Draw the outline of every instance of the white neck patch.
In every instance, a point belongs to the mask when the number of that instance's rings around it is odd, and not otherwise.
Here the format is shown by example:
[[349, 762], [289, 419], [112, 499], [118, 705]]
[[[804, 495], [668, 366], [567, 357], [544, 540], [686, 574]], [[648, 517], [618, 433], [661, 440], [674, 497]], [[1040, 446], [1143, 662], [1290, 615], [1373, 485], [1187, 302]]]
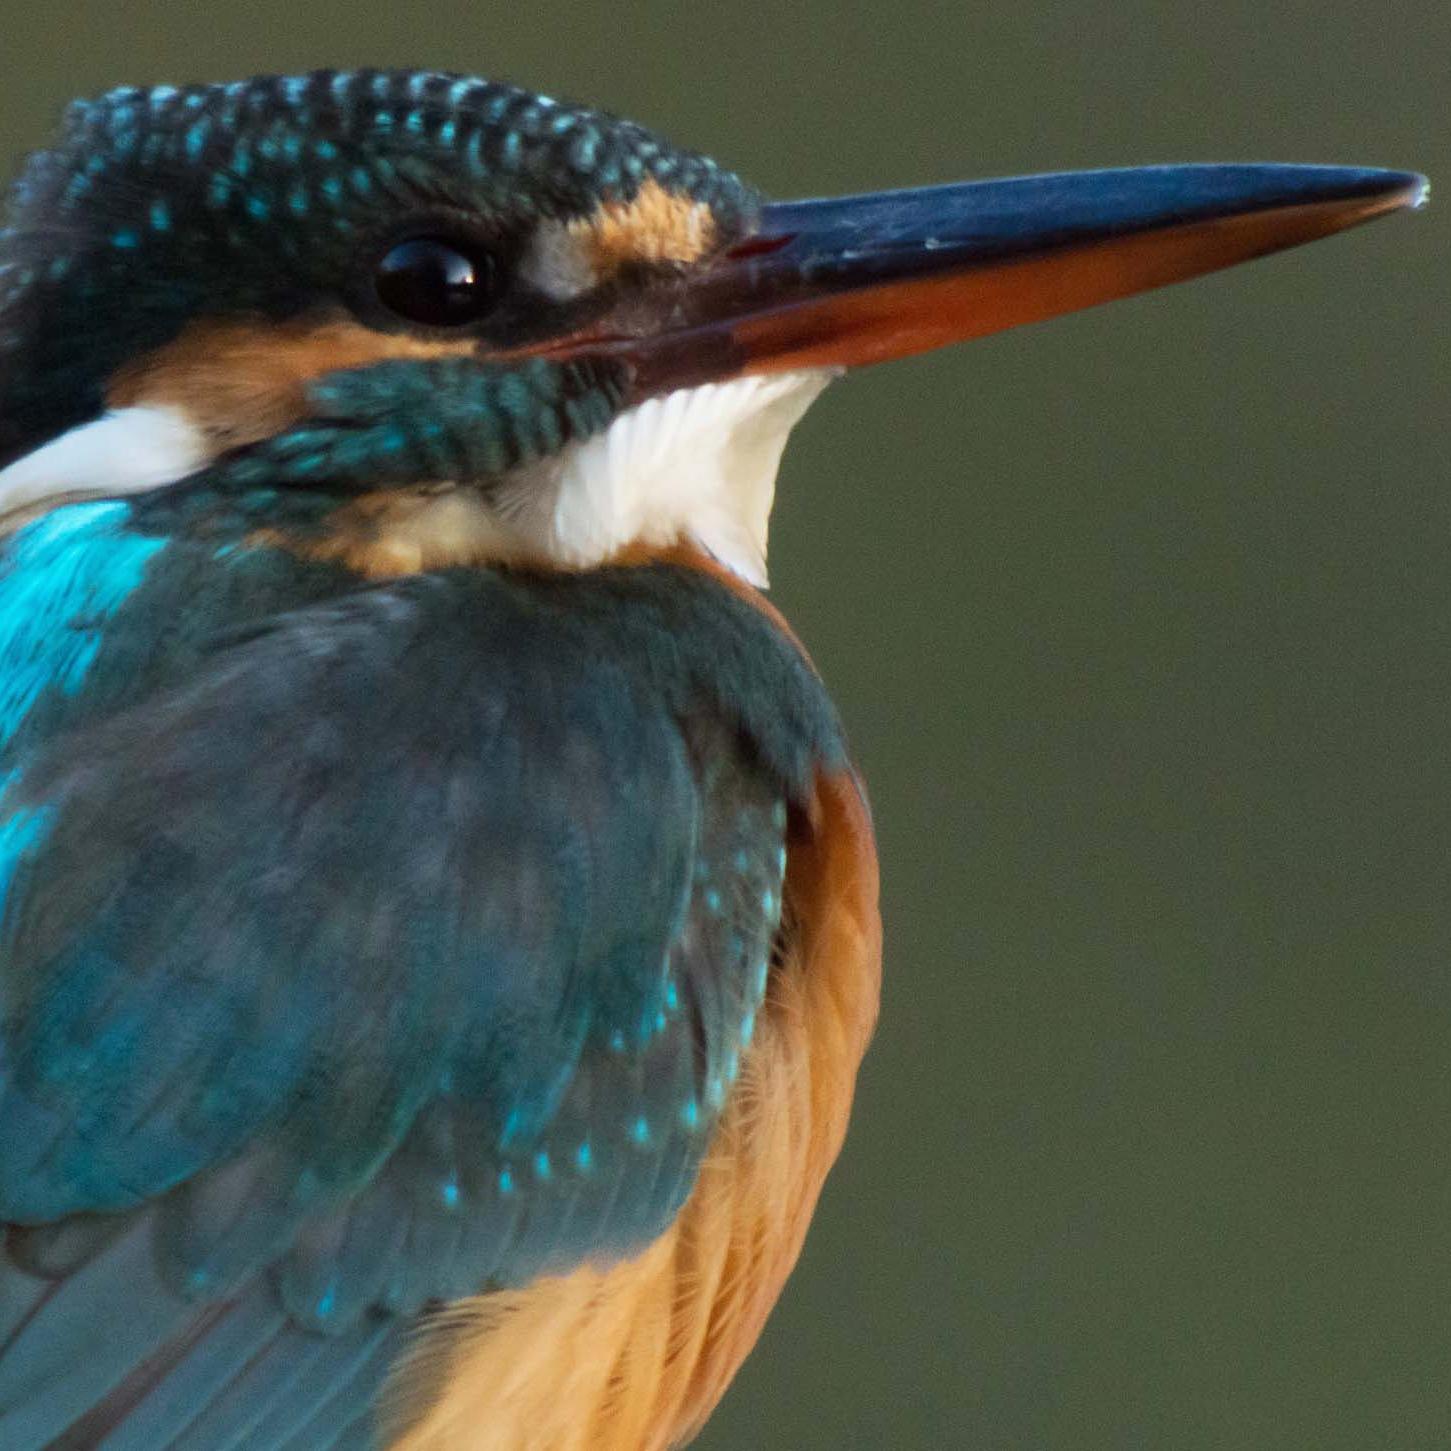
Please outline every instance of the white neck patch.
[[[374, 541], [387, 573], [511, 559], [584, 569], [604, 562], [632, 543], [665, 546], [689, 538], [752, 584], [765, 587], [768, 526], [779, 463], [789, 432], [837, 371], [818, 369], [749, 377], [677, 391], [626, 410], [602, 433], [513, 472], [491, 495], [467, 488], [426, 496], [400, 489], [396, 512], [372, 518]], [[214, 458], [214, 444], [179, 409], [163, 406], [139, 406], [114, 411], [70, 431], [0, 470], [0, 517], [82, 495], [116, 497], [174, 483]]]
[[140, 492], [177, 481], [206, 464], [215, 452], [203, 433], [178, 409], [162, 406], [138, 406], [108, 412], [92, 422], [78, 426], [16, 460], [0, 472], [0, 518], [54, 500], [81, 495], [114, 496]]

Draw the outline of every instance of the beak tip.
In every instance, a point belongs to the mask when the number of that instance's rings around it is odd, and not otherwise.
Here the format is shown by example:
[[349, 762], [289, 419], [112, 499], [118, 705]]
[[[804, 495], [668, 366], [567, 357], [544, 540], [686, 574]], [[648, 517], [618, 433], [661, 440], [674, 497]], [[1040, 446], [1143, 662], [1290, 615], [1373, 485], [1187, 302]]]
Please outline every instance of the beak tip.
[[1327, 196], [1338, 192], [1342, 196], [1387, 200], [1395, 206], [1418, 211], [1428, 203], [1431, 183], [1427, 177], [1417, 172], [1377, 168], [1323, 167], [1297, 168], [1313, 179], [1316, 173], [1324, 174], [1324, 191]]

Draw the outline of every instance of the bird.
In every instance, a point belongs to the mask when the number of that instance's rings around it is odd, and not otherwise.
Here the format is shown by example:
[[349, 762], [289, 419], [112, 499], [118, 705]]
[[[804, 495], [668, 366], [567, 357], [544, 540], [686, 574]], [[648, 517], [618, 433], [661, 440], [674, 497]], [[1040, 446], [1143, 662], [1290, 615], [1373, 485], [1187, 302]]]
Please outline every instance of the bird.
[[467, 74], [371, 68], [116, 90], [68, 109], [56, 140], [21, 166], [0, 234], [0, 1443], [9, 1451], [650, 1451], [687, 1444], [726, 1391], [786, 1282], [847, 1127], [855, 1079], [877, 1017], [882, 943], [872, 817], [835, 707], [805, 648], [765, 596], [768, 524], [786, 435], [840, 373], [1157, 287], [1422, 203], [1418, 175], [1359, 167], [1182, 164], [998, 179], [798, 202], [771, 202], [719, 164], [608, 114]]

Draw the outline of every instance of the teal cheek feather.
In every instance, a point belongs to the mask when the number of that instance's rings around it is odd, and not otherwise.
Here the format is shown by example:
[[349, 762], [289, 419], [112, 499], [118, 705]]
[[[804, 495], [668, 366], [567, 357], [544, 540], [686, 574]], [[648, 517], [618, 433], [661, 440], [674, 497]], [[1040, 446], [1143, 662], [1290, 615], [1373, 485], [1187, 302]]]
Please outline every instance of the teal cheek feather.
[[[472, 358], [390, 361], [328, 374], [308, 388], [309, 416], [297, 426], [238, 453], [198, 475], [186, 488], [193, 493], [216, 489], [243, 508], [258, 507], [260, 520], [274, 526], [283, 507], [305, 524], [310, 501], [296, 490], [328, 488], [344, 498], [367, 490], [415, 484], [421, 479], [446, 479], [483, 486], [607, 427], [622, 407], [626, 383], [623, 367], [603, 361], [557, 362], [537, 357], [511, 366], [490, 366]], [[161, 512], [180, 506], [180, 502], [158, 494], [150, 506]], [[273, 490], [293, 488], [284, 505]]]

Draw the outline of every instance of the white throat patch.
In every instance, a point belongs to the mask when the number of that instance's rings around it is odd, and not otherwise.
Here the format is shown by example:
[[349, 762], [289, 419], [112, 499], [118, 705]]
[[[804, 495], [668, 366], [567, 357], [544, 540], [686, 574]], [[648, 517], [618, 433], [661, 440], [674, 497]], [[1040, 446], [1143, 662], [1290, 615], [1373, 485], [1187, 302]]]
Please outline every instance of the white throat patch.
[[768, 526], [780, 460], [789, 432], [836, 372], [811, 370], [743, 378], [681, 390], [623, 412], [604, 432], [513, 474], [498, 506], [504, 521], [542, 556], [562, 565], [581, 567], [599, 563], [629, 544], [665, 545], [689, 537], [752, 584], [765, 586]]
[[[495, 561], [540, 563], [582, 569], [602, 563], [633, 543], [665, 547], [685, 538], [694, 541], [753, 585], [765, 587], [768, 528], [780, 458], [791, 429], [836, 372], [819, 369], [744, 378], [682, 390], [630, 408], [602, 433], [513, 472], [488, 493], [468, 488], [429, 491], [399, 489], [394, 507], [370, 514], [369, 542], [356, 561], [370, 572], [394, 573]], [[216, 445], [174, 407], [138, 406], [114, 411], [71, 430], [0, 471], [0, 521], [81, 496], [116, 497], [174, 483], [209, 463]]]

